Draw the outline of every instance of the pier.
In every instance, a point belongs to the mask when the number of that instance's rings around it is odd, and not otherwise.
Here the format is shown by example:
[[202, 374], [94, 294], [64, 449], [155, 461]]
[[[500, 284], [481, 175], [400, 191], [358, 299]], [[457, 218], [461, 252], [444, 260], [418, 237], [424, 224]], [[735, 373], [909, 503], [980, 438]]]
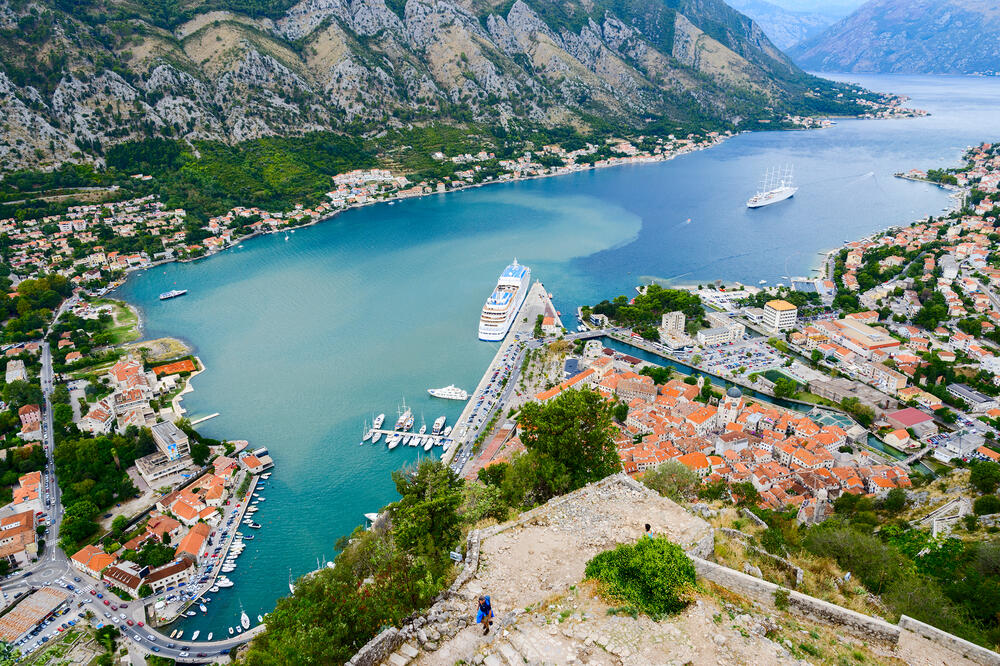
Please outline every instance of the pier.
[[491, 362], [455, 424], [451, 433], [452, 443], [445, 451], [441, 460], [459, 474], [471, 458], [475, 441], [506, 401], [513, 389], [525, 351], [531, 342], [536, 346], [541, 343], [532, 337], [538, 315], [553, 317], [557, 325], [561, 327], [561, 321], [548, 293], [541, 281], [536, 281], [531, 287], [520, 310]]
[[[377, 442], [373, 445], [380, 446], [387, 444], [386, 438], [393, 435], [399, 435], [404, 437], [415, 436], [423, 438], [431, 438], [434, 442], [434, 446], [447, 446], [452, 440], [451, 436], [446, 437], [443, 435], [434, 435], [430, 433], [419, 434], [419, 432], [387, 429], [377, 429], [372, 431], [373, 434], [380, 433], [384, 436]], [[362, 445], [372, 445], [371, 439], [362, 441]], [[404, 446], [401, 441], [399, 446]]]

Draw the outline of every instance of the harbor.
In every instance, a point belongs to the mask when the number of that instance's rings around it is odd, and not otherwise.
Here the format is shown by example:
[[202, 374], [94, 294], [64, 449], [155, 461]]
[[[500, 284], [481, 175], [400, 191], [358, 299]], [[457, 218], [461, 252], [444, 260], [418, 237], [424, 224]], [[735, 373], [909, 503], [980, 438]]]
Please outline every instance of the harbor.
[[[252, 476], [245, 495], [235, 506], [233, 511], [214, 532], [222, 537], [222, 541], [215, 546], [206, 566], [198, 573], [196, 590], [192, 593], [182, 592], [171, 602], [157, 600], [152, 608], [146, 607], [151, 626], [164, 627], [184, 617], [193, 618], [208, 612], [214, 596], [236, 586], [227, 576], [236, 570], [238, 558], [246, 546], [245, 540], [254, 540], [254, 536], [245, 534], [243, 530], [260, 529], [260, 525], [252, 521], [263, 498], [258, 494], [272, 473]], [[220, 640], [249, 631], [252, 623], [247, 613], [243, 612], [229, 628], [228, 635], [219, 635]], [[203, 641], [210, 641], [215, 636], [209, 632], [202, 636], [200, 630], [193, 630], [187, 640], [194, 641], [201, 637]], [[168, 637], [179, 640], [184, 639], [185, 629], [174, 629]], [[213, 547], [210, 539], [208, 547]]]
[[443, 461], [458, 474], [473, 457], [476, 441], [482, 433], [488, 430], [498, 407], [506, 401], [513, 389], [512, 375], [518, 373], [523, 354], [533, 336], [537, 317], [550, 317], [553, 330], [562, 330], [562, 322], [548, 292], [540, 281], [536, 281], [530, 288], [521, 308], [503, 339], [495, 355], [466, 404], [452, 431], [453, 444], [445, 450]]

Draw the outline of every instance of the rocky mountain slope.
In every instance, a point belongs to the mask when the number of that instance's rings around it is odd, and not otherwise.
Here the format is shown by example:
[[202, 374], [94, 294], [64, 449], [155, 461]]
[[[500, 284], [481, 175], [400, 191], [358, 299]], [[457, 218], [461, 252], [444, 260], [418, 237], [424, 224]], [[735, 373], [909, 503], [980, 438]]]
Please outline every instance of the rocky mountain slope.
[[719, 0], [275, 0], [200, 0], [146, 3], [135, 0], [0, 0], [0, 158], [4, 169], [49, 166], [68, 159], [98, 159], [107, 144], [154, 135], [235, 142], [270, 135], [343, 128], [361, 132], [417, 121], [589, 127], [607, 125], [641, 127], [656, 120], [738, 123], [787, 111], [800, 112], [838, 103], [831, 84], [804, 74], [769, 41], [757, 25]]
[[1000, 72], [1000, 4], [992, 0], [871, 0], [848, 17], [789, 51], [799, 65], [811, 70], [828, 71], [961, 74], [992, 73]]

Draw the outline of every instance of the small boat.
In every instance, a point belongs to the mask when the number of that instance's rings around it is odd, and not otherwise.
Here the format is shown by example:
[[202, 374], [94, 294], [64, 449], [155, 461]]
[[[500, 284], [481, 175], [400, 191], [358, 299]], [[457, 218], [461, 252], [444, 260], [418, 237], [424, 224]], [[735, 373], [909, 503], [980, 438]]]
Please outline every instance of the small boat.
[[178, 639], [182, 638], [184, 631], [185, 630], [179, 630], [177, 633], [176, 638]]
[[241, 632], [243, 631], [242, 627], [236, 627], [236, 630], [237, 634], [243, 633]]
[[428, 389], [428, 392], [431, 396], [443, 399], [460, 400], [468, 400], [468, 393], [454, 385], [450, 385], [446, 387], [437, 389]]
[[213, 637], [213, 633], [211, 631], [207, 636], [207, 640], [210, 641], [211, 641]]
[[197, 639], [200, 634], [200, 630], [196, 630], [192, 635], [190, 640], [194, 641], [195, 640]]
[[435, 442], [434, 438], [428, 436], [425, 441], [423, 448], [425, 452], [429, 452], [433, 447]]
[[252, 535], [247, 535], [243, 538], [247, 540], [251, 540], [255, 539], [255, 536], [251, 534]]
[[175, 638], [178, 632], [176, 629], [174, 630], [173, 630], [169, 636], [171, 639]]
[[250, 627], [250, 619], [243, 608], [241, 603], [241, 616], [240, 620], [242, 628], [247, 629]]
[[200, 604], [199, 608], [203, 613], [207, 613], [207, 608], [203, 602], [202, 604]]
[[189, 617], [193, 617], [197, 614], [193, 611], [188, 611], [184, 613], [184, 614]]
[[440, 435], [445, 425], [446, 420], [446, 416], [440, 416], [434, 421], [432, 429], [432, 434], [436, 435]]
[[207, 603], [211, 602], [211, 598], [207, 597], [203, 597], [203, 600], [206, 604]]
[[399, 434], [394, 434], [389, 436], [387, 440], [388, 448], [390, 450], [394, 449], [400, 443], [401, 437]]
[[371, 441], [372, 441], [373, 444], [378, 442], [381, 440], [383, 433], [381, 432], [375, 432]]
[[215, 593], [219, 592], [219, 586], [215, 585], [213, 585], [213, 586], [209, 588], [209, 591], [213, 593]]
[[179, 297], [184, 295], [188, 293], [188, 290], [172, 290], [167, 292], [161, 293], [159, 296], [159, 300], [163, 301]]
[[289, 570], [289, 579], [288, 584], [289, 590], [291, 594], [294, 594], [295, 590], [294, 585], [292, 581], [292, 577], [290, 569]]
[[443, 433], [442, 433], [444, 437], [448, 437], [450, 434], [452, 430], [452, 426], [446, 426], [443, 431]]
[[229, 629], [228, 630], [230, 635], [232, 635], [234, 634], [234, 630], [233, 627], [229, 627]]
[[257, 617], [259, 623], [263, 623], [263, 616], [259, 614]]
[[372, 427], [375, 431], [381, 429], [385, 419], [385, 413], [381, 413], [374, 419]]

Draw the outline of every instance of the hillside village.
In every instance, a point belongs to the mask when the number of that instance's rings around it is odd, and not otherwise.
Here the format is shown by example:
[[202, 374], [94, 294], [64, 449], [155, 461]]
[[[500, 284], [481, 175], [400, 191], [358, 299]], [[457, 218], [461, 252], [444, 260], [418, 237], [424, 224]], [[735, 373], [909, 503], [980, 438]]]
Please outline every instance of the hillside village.
[[[669, 159], [722, 141], [729, 135], [711, 131], [705, 136], [659, 139], [639, 137], [638, 146], [627, 140], [615, 139], [602, 146], [588, 144], [584, 148], [568, 151], [556, 144], [543, 146], [536, 154], [528, 150], [516, 159], [498, 160], [492, 153], [462, 154], [449, 157], [437, 151], [431, 158], [449, 165], [451, 175], [413, 183], [405, 175], [382, 169], [356, 170], [333, 176], [324, 202], [310, 207], [300, 204], [286, 211], [271, 211], [254, 207], [238, 207], [201, 223], [189, 217], [184, 208], [169, 209], [154, 195], [102, 203], [68, 205], [65, 213], [38, 218], [0, 220], [0, 236], [6, 238], [1, 254], [19, 280], [46, 274], [59, 274], [69, 279], [73, 285], [94, 291], [118, 284], [127, 271], [146, 268], [162, 261], [193, 259], [218, 252], [252, 236], [312, 224], [345, 208], [454, 190], [484, 183], [563, 174], [578, 170]], [[154, 177], [137, 173], [132, 177], [141, 182]]]

